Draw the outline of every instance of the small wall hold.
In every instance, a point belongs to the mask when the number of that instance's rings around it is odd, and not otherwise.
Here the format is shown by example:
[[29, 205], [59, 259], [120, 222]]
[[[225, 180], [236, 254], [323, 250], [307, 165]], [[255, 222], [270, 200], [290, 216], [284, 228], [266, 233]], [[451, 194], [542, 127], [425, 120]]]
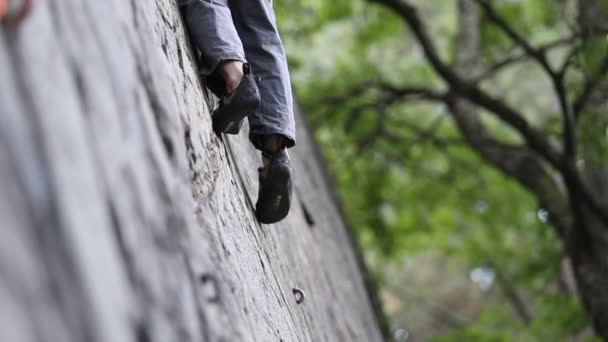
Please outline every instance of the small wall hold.
[[305, 295], [304, 291], [298, 288], [293, 288], [292, 291], [293, 293], [297, 304], [299, 304], [303, 303], [305, 299]]
[[167, 154], [171, 160], [172, 159], [173, 159], [175, 153], [173, 143], [170, 137], [166, 136], [167, 135], [163, 135], [161, 136], [163, 144], [163, 145]]
[[212, 303], [216, 303], [220, 301], [220, 292], [219, 283], [216, 277], [211, 274], [205, 273], [200, 276], [200, 281], [202, 285], [202, 292], [207, 302]]
[[311, 213], [308, 208], [304, 203], [305, 202], [301, 202], [301, 206], [303, 213], [305, 219], [309, 227], [313, 227], [315, 224], [315, 222]]
[[150, 342], [151, 340], [150, 332], [149, 332], [148, 328], [144, 322], [140, 322], [136, 327], [135, 329], [136, 341], [139, 342]]

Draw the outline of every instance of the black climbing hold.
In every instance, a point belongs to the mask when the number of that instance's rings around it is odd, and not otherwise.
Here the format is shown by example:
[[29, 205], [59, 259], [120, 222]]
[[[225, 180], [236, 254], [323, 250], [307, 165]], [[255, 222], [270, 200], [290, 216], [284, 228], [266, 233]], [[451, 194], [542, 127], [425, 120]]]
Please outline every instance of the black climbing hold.
[[205, 298], [209, 303], [216, 303], [220, 301], [220, 292], [219, 283], [216, 277], [209, 273], [205, 273], [200, 276], [200, 281], [203, 287], [202, 291]]
[[162, 137], [162, 141], [166, 152], [170, 159], [174, 157], [174, 148], [173, 143], [170, 137], [163, 135]]
[[144, 322], [141, 322], [136, 325], [135, 329], [136, 341], [139, 342], [150, 342], [151, 338], [148, 327], [147, 326]]
[[293, 292], [297, 305], [303, 303], [305, 299], [305, 295], [304, 291], [298, 288], [293, 288], [292, 292]]

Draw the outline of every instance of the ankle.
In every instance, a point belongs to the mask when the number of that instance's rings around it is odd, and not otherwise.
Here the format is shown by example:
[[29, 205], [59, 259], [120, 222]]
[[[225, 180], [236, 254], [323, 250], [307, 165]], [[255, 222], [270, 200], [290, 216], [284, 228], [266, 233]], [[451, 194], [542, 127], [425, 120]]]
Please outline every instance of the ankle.
[[284, 138], [280, 135], [276, 134], [271, 134], [273, 135], [268, 135], [264, 137], [263, 144], [263, 151], [270, 154], [273, 154], [284, 148], [283, 139]]
[[226, 84], [226, 89], [228, 93], [234, 92], [238, 86], [239, 86], [244, 75], [243, 68], [243, 62], [236, 60], [232, 60], [223, 62], [219, 69], [220, 74], [224, 80]]
[[264, 178], [266, 176], [267, 168], [270, 163], [273, 154], [278, 152], [284, 148], [283, 139], [281, 135], [276, 134], [267, 135], [263, 136], [263, 140], [262, 160], [263, 166], [261, 170], [261, 173]]

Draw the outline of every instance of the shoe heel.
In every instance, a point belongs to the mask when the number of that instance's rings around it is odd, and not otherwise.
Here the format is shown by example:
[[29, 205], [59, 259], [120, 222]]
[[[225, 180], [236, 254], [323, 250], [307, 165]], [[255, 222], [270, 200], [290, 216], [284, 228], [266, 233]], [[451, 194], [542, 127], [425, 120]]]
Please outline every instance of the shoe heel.
[[267, 185], [269, 187], [265, 190], [266, 194], [261, 204], [259, 200], [256, 206], [256, 214], [259, 221], [266, 224], [275, 223], [285, 218], [289, 214], [291, 203], [291, 185], [292, 187], [291, 170], [287, 164], [281, 164], [269, 171], [268, 178], [272, 179], [272, 183]]
[[257, 84], [252, 74], [249, 64], [243, 64], [244, 75], [238, 88], [237, 89], [233, 99], [229, 103], [222, 105], [214, 111], [212, 118], [213, 122], [213, 129], [218, 135], [222, 133], [231, 134], [238, 134], [242, 126], [243, 120], [246, 116], [254, 113], [260, 106], [261, 100]]

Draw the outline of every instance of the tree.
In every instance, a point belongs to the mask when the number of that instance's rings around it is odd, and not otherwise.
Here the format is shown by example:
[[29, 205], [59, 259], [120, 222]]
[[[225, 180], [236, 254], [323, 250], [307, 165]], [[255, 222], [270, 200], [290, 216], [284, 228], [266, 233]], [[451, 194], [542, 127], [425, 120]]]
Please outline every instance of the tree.
[[[379, 44], [386, 36], [403, 38], [398, 21], [406, 25], [417, 45], [411, 51], [418, 48], [426, 65], [417, 65], [424, 77], [404, 75], [398, 67], [377, 77], [369, 76], [382, 67], [361, 64], [369, 70], [340, 83], [325, 83], [324, 93], [335, 93], [320, 105], [318, 100], [309, 100], [311, 110], [321, 113], [315, 117], [320, 126], [338, 122], [353, 139], [333, 135], [325, 140], [333, 144], [353, 141], [354, 153], [342, 144], [339, 151], [330, 151], [330, 157], [339, 162], [347, 159], [348, 155], [372, 151], [366, 159], [349, 164], [349, 168], [366, 170], [367, 198], [352, 196], [350, 208], [380, 209], [361, 214], [363, 224], [375, 234], [382, 250], [390, 250], [396, 236], [378, 204], [391, 202], [380, 190], [392, 170], [374, 164], [373, 158], [379, 158], [389, 165], [424, 161], [429, 156], [412, 150], [412, 145], [427, 143], [440, 150], [471, 149], [486, 163], [516, 182], [536, 200], [542, 220], [548, 220], [562, 245], [559, 252], [572, 264], [580, 297], [598, 335], [608, 340], [608, 169], [607, 114], [604, 94], [607, 90], [608, 54], [605, 38], [608, 8], [606, 1], [596, 0], [502, 3], [485, 0], [458, 0], [455, 38], [438, 37], [433, 30], [439, 23], [427, 17], [440, 6], [401, 0], [369, 0], [389, 11], [381, 12], [377, 21], [369, 20], [358, 38], [366, 49], [372, 45], [365, 41], [365, 33], [370, 33], [377, 59], [382, 50], [395, 51], [394, 40]], [[426, 105], [424, 112], [439, 104], [452, 121], [454, 130], [442, 127], [445, 115], [421, 127], [419, 117], [413, 120], [403, 113]], [[515, 77], [511, 81], [515, 88], [525, 89], [529, 82], [539, 88], [533, 94], [498, 93], [504, 74], [513, 75], [523, 65], [532, 76]], [[525, 96], [551, 94], [550, 104], [536, 109]], [[578, 7], [578, 20], [569, 22], [560, 15]], [[537, 31], [553, 25], [559, 28], [544, 29], [552, 39], [539, 42]], [[315, 92], [309, 88], [299, 92], [305, 98], [311, 98], [323, 83], [318, 81]], [[541, 13], [528, 23], [523, 13]], [[539, 85], [537, 77], [543, 77], [546, 82]], [[366, 10], [373, 13], [375, 7], [367, 5]], [[345, 67], [337, 73], [348, 74]], [[352, 185], [353, 179], [342, 182]], [[558, 264], [560, 256], [552, 261]], [[356, 173], [351, 170], [347, 178]]]

